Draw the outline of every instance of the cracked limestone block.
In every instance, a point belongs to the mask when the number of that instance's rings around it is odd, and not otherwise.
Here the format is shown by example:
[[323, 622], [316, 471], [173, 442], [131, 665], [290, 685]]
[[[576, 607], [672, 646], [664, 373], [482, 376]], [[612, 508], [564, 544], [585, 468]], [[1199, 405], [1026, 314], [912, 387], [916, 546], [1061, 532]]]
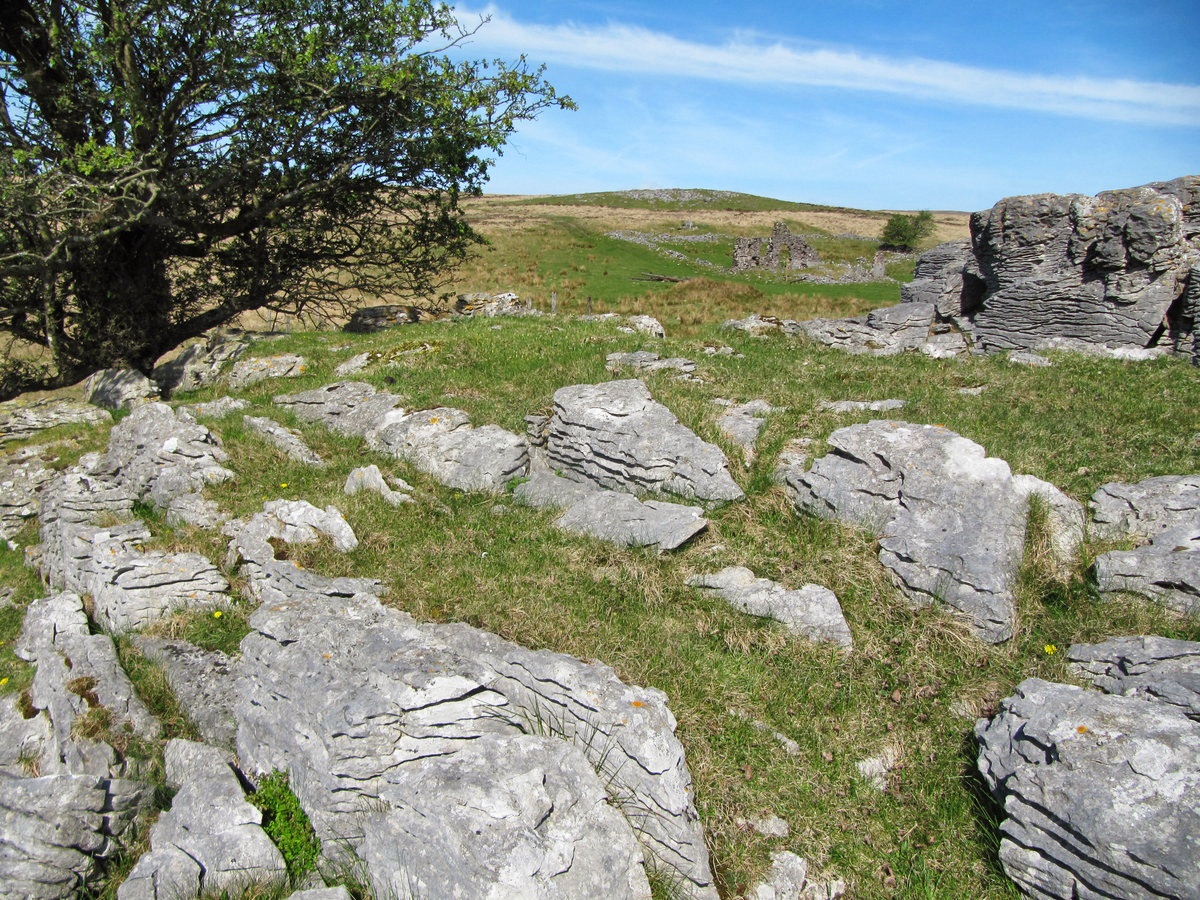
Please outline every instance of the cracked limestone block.
[[623, 546], [652, 547], [661, 552], [677, 549], [707, 527], [709, 521], [703, 517], [703, 510], [697, 507], [654, 500], [641, 501], [631, 495], [620, 492], [600, 489], [588, 492], [569, 507], [553, 524], [562, 530], [596, 538]]
[[159, 387], [142, 373], [132, 369], [102, 369], [89, 376], [84, 385], [84, 399], [88, 402], [109, 409], [124, 409], [149, 400], [157, 400], [159, 396]]
[[276, 356], [240, 359], [233, 365], [225, 379], [229, 387], [235, 390], [240, 390], [262, 381], [269, 379], [296, 377], [303, 374], [307, 367], [306, 360], [301, 356], [286, 354]]
[[243, 422], [247, 428], [261, 436], [291, 459], [302, 464], [321, 468], [326, 465], [325, 460], [308, 446], [298, 431], [285, 427], [269, 418], [263, 417], [243, 416]]
[[98, 474], [107, 475], [129, 489], [139, 499], [151, 501], [160, 510], [170, 510], [175, 499], [201, 492], [207, 486], [235, 478], [234, 473], [223, 465], [228, 459], [219, 438], [185, 412], [175, 410], [163, 403], [146, 403], [137, 407], [113, 429], [107, 451], [95, 469]]
[[169, 810], [162, 813], [150, 831], [150, 852], [143, 855], [117, 891], [118, 900], [171, 900], [245, 890], [248, 886], [283, 881], [288, 873], [281, 853], [262, 828], [262, 813], [248, 802], [228, 754], [204, 744], [175, 739], [167, 743], [164, 753], [167, 782], [178, 788]]
[[113, 855], [136, 812], [150, 801], [152, 790], [146, 785], [88, 775], [55, 774], [26, 778], [0, 767], [0, 815], [4, 838], [0, 843], [0, 897], [24, 900], [49, 900], [77, 896], [96, 869], [96, 863]]
[[300, 393], [276, 396], [273, 400], [275, 404], [292, 410], [301, 421], [318, 423], [340, 434], [363, 436], [377, 427], [385, 415], [394, 411], [399, 415], [405, 414], [400, 408], [401, 398], [392, 394], [379, 391], [371, 385], [363, 382], [343, 381]]
[[639, 860], [648, 851], [677, 871], [697, 898], [715, 898], [708, 858], [691, 794], [691, 779], [662, 693], [621, 683], [610, 669], [549, 652], [532, 652], [466, 625], [429, 626], [361, 594], [355, 597], [266, 603], [253, 615], [239, 670], [238, 756], [252, 771], [288, 770], [296, 793], [322, 839], [341, 838], [363, 859], [376, 889], [420, 885], [429, 896], [646, 897], [650, 892]]
[[41, 431], [65, 424], [105, 425], [113, 422], [111, 413], [92, 404], [78, 400], [45, 398], [35, 399], [21, 398], [0, 403], [0, 445], [12, 441], [25, 439]]
[[397, 506], [414, 502], [412, 495], [413, 488], [401, 479], [393, 478], [398, 488], [393, 487], [384, 476], [378, 466], [372, 465], [356, 468], [349, 473], [342, 492], [351, 496], [363, 491], [376, 493], [391, 505]]
[[1091, 531], [1094, 536], [1106, 540], [1117, 540], [1131, 536], [1152, 537], [1158, 533], [1180, 526], [1200, 526], [1200, 475], [1151, 477], [1135, 484], [1111, 483], [1102, 485], [1091, 498], [1089, 505], [1093, 520]]
[[614, 374], [630, 368], [635, 375], [663, 371], [675, 371], [689, 376], [694, 373], [696, 365], [693, 361], [680, 357], [662, 358], [657, 354], [649, 351], [611, 352], [606, 358], [606, 370]]
[[833, 642], [848, 649], [852, 648], [852, 636], [834, 592], [820, 585], [808, 584], [797, 590], [790, 590], [771, 580], [757, 577], [747, 567], [733, 566], [712, 574], [691, 576], [687, 581], [687, 585], [715, 592], [735, 608], [752, 615], [771, 618], [782, 623], [794, 635], [812, 640]]
[[1200, 897], [1200, 724], [1175, 706], [1030, 679], [1020, 684], [992, 720], [980, 720], [975, 727], [980, 748], [978, 766], [988, 786], [1004, 809], [999, 854], [1004, 870], [1027, 897], [1066, 899]]
[[1139, 594], [1185, 614], [1200, 613], [1200, 519], [1190, 525], [1184, 525], [1158, 532], [1149, 543], [1130, 551], [1111, 551], [1096, 557], [1093, 568], [1098, 589], [1102, 596], [1127, 592]]
[[167, 681], [180, 706], [205, 742], [220, 748], [233, 750], [236, 740], [236, 722], [233, 709], [236, 695], [234, 685], [236, 662], [221, 651], [201, 649], [185, 641], [145, 637], [140, 635], [133, 638], [134, 647], [145, 657], [161, 666]]
[[110, 633], [119, 634], [142, 629], [152, 622], [183, 609], [205, 611], [229, 608], [228, 582], [206, 557], [193, 553], [170, 554], [158, 551], [147, 553], [134, 550], [120, 556], [103, 579], [93, 579], [94, 616], [99, 624]]
[[190, 392], [215, 384], [226, 367], [245, 353], [252, 343], [248, 337], [234, 337], [216, 336], [188, 347], [171, 360], [155, 367], [152, 377], [161, 387], [166, 397], [176, 392]]
[[1067, 656], [1078, 673], [1092, 680], [1093, 685], [1108, 693], [1170, 704], [1180, 708], [1193, 719], [1200, 719], [1200, 643], [1153, 636], [1130, 636], [1111, 639], [1098, 644], [1075, 644], [1069, 648]]
[[815, 461], [809, 471], [800, 466], [786, 468], [781, 475], [799, 511], [863, 528], [880, 537], [880, 562], [893, 573], [899, 588], [918, 606], [937, 601], [959, 611], [980, 639], [997, 644], [1011, 637], [1016, 576], [1022, 560], [1031, 497], [1042, 497], [1051, 513], [1046, 519], [1056, 553], [1065, 559], [1073, 555], [1081, 537], [1082, 509], [1054, 486], [1030, 476], [1014, 476], [1006, 461], [988, 457], [981, 446], [941, 427], [893, 421], [874, 421], [837, 430], [828, 439], [833, 452]]
[[571, 479], [592, 481], [611, 490], [668, 494], [705, 501], [743, 500], [744, 494], [730, 474], [727, 458], [718, 447], [699, 438], [662, 405], [656, 402], [643, 382], [631, 379], [592, 385], [578, 385], [559, 389], [554, 396], [554, 412], [546, 428], [546, 454], [549, 465]]
[[0, 539], [11, 539], [25, 526], [28, 520], [38, 515], [41, 507], [40, 494], [43, 487], [59, 474], [48, 465], [53, 461], [51, 447], [44, 445], [37, 445], [0, 456]]
[[177, 407], [195, 418], [205, 417], [214, 418], [219, 418], [234, 412], [248, 408], [250, 405], [249, 401], [242, 398], [235, 398], [227, 396], [222, 396], [211, 401], [186, 405]]
[[452, 408], [436, 408], [406, 414], [396, 411], [385, 414], [367, 435], [367, 442], [373, 449], [404, 460], [448, 487], [466, 491], [503, 492], [511, 480], [525, 475], [529, 467], [529, 446], [524, 438], [494, 425], [472, 426], [466, 413]]

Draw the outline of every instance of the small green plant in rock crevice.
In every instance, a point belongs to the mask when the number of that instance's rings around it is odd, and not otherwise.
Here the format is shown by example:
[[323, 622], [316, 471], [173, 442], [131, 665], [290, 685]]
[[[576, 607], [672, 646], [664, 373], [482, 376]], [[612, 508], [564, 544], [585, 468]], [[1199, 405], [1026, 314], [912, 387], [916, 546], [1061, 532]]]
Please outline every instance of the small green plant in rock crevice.
[[308, 818], [290, 787], [287, 773], [276, 770], [264, 777], [261, 781], [256, 792], [249, 797], [250, 802], [263, 812], [263, 828], [279, 849], [285, 861], [289, 877], [293, 884], [298, 884], [315, 869], [320, 851], [320, 844]]

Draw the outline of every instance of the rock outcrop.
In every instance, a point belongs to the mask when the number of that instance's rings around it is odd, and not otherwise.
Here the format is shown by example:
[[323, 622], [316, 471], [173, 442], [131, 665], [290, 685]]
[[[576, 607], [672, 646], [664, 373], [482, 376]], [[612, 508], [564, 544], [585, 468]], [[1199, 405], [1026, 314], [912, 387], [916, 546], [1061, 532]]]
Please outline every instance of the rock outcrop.
[[1028, 897], [1075, 900], [1079, 898], [1192, 897], [1200, 895], [1200, 804], [1200, 724], [1176, 706], [1030, 679], [1021, 683], [992, 720], [981, 720], [975, 728], [980, 747], [979, 770], [1004, 811], [998, 856], [1006, 872]]
[[327, 848], [347, 843], [365, 863], [378, 894], [413, 892], [425, 896], [649, 897], [642, 852], [678, 875], [694, 896], [715, 898], [706, 851], [691, 796], [691, 782], [663, 694], [623, 684], [606, 668], [545, 651], [531, 652], [465, 625], [422, 625], [365, 594], [313, 602], [292, 599], [261, 606], [250, 621], [255, 630], [242, 642], [238, 744], [241, 761], [256, 771], [284, 770]]
[[1104, 595], [1125, 592], [1137, 593], [1185, 613], [1200, 612], [1200, 475], [1153, 477], [1133, 485], [1112, 483], [1101, 486], [1091, 500], [1095, 535], [1107, 539], [1134, 538], [1142, 543], [1132, 550], [1115, 550], [1097, 556], [1093, 569], [1099, 591]]
[[702, 440], [682, 424], [666, 407], [654, 401], [644, 383], [635, 379], [592, 385], [579, 385], [559, 389], [554, 396], [554, 411], [544, 430], [544, 449], [550, 465], [568, 478], [592, 481], [604, 487], [621, 491], [662, 493], [704, 501], [741, 500], [745, 495], [729, 474], [727, 459], [718, 447]]
[[915, 603], [941, 602], [961, 612], [982, 640], [999, 643], [1011, 637], [1015, 580], [1023, 555], [1030, 496], [1037, 495], [1048, 504], [1055, 548], [1063, 558], [1071, 556], [1082, 538], [1082, 509], [1052, 485], [1029, 476], [1014, 476], [1005, 461], [988, 457], [981, 446], [941, 427], [893, 421], [874, 421], [833, 431], [828, 440], [833, 452], [814, 462], [810, 471], [796, 465], [781, 473], [799, 511], [852, 524], [879, 535], [881, 562], [893, 572], [900, 589]]
[[31, 437], [41, 431], [61, 425], [73, 424], [94, 425], [109, 424], [112, 420], [111, 413], [89, 403], [76, 400], [48, 398], [30, 400], [25, 397], [0, 403], [0, 444]]
[[1152, 636], [1135, 636], [1110, 639], [1099, 644], [1077, 644], [1070, 647], [1067, 655], [1078, 672], [1091, 679], [1094, 685], [1107, 693], [1128, 697], [1137, 697], [1176, 706], [1193, 719], [1200, 720], [1200, 643]]

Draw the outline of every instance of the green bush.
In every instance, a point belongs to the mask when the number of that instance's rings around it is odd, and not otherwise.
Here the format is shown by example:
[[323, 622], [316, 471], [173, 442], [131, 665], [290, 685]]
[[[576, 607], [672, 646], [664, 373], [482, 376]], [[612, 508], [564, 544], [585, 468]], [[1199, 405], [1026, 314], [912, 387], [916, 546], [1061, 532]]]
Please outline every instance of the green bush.
[[251, 803], [263, 812], [263, 828], [279, 849], [285, 861], [290, 880], [295, 884], [315, 869], [320, 851], [320, 844], [308, 818], [290, 787], [287, 773], [276, 770], [262, 779], [257, 790], [249, 799]]
[[928, 211], [922, 211], [914, 216], [896, 213], [889, 218], [883, 230], [881, 240], [884, 245], [907, 250], [915, 249], [921, 241], [933, 233], [935, 225], [932, 213]]

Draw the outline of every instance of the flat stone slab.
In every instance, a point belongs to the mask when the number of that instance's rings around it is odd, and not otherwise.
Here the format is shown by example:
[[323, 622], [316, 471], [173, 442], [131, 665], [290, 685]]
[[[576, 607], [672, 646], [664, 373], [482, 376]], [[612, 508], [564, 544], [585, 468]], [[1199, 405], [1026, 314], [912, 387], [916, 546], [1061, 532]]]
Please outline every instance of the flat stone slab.
[[1117, 540], [1134, 536], [1150, 538], [1161, 532], [1181, 526], [1200, 526], [1200, 475], [1151, 477], [1135, 484], [1111, 483], [1102, 485], [1091, 498], [1089, 506], [1093, 521], [1091, 528], [1093, 536], [1107, 540]]
[[[610, 669], [546, 651], [533, 652], [463, 624], [426, 626], [362, 593], [352, 597], [266, 603], [253, 614], [239, 672], [238, 756], [253, 771], [287, 770], [297, 795], [322, 839], [335, 837], [353, 847], [379, 893], [404, 890], [405, 878], [423, 897], [490, 896], [500, 887], [513, 897], [649, 897], [641, 852], [650, 853], [679, 877], [692, 897], [716, 900], [708, 857], [691, 797], [691, 782], [665, 696], [656, 690], [623, 684]], [[597, 758], [610, 775], [607, 787], [596, 776]]]
[[708, 527], [701, 508], [660, 501], [641, 501], [631, 495], [616, 491], [601, 490], [589, 493], [570, 507], [555, 523], [556, 527], [569, 532], [593, 537], [623, 546], [650, 547], [665, 551], [676, 549]]
[[93, 580], [94, 617], [103, 628], [114, 635], [142, 629], [153, 622], [179, 610], [208, 611], [229, 608], [228, 582], [213, 563], [198, 553], [143, 552], [129, 549]]
[[221, 651], [207, 651], [181, 640], [168, 640], [138, 635], [133, 638], [134, 647], [144, 656], [162, 666], [166, 679], [180, 706], [205, 742], [226, 750], [233, 750], [236, 740], [234, 661]]
[[238, 360], [226, 376], [226, 382], [233, 390], [240, 390], [265, 380], [298, 376], [304, 373], [307, 367], [306, 360], [300, 356], [287, 354]]
[[32, 400], [20, 398], [0, 403], [0, 445], [8, 442], [27, 438], [49, 428], [67, 424], [104, 425], [113, 422], [111, 413], [85, 401], [48, 398]]
[[645, 384], [637, 380], [623, 380], [595, 385], [578, 385], [559, 389], [554, 396], [554, 412], [545, 429], [545, 450], [550, 466], [570, 478], [593, 481], [603, 487], [632, 493], [646, 491], [705, 501], [741, 500], [745, 495], [729, 473], [728, 460], [718, 447], [702, 440], [685, 426], [664, 406], [654, 401]]
[[1000, 827], [999, 858], [1006, 872], [1028, 896], [1069, 900], [1085, 897], [1200, 897], [1200, 725], [1177, 707], [1133, 697], [1116, 696], [1030, 678], [1019, 685], [992, 720], [981, 720], [975, 728], [980, 747], [978, 768], [1006, 815]]
[[625, 370], [630, 370], [635, 374], [643, 374], [664, 371], [674, 371], [684, 375], [692, 375], [695, 371], [696, 365], [693, 361], [680, 357], [663, 358], [658, 354], [648, 351], [635, 351], [631, 352], [617, 352], [609, 354], [606, 358], [606, 368], [610, 373], [617, 374]]
[[716, 573], [689, 577], [687, 585], [715, 592], [737, 609], [750, 614], [774, 619], [782, 623], [795, 636], [813, 640], [833, 642], [848, 649], [852, 648], [852, 636], [834, 592], [820, 585], [808, 584], [797, 590], [790, 590], [776, 582], [758, 577], [747, 567], [733, 566]]
[[1067, 656], [1076, 671], [1091, 680], [1094, 685], [1107, 693], [1171, 704], [1181, 709], [1193, 719], [1200, 719], [1200, 643], [1153, 636], [1131, 636], [1111, 639], [1098, 644], [1075, 644], [1069, 648]]

